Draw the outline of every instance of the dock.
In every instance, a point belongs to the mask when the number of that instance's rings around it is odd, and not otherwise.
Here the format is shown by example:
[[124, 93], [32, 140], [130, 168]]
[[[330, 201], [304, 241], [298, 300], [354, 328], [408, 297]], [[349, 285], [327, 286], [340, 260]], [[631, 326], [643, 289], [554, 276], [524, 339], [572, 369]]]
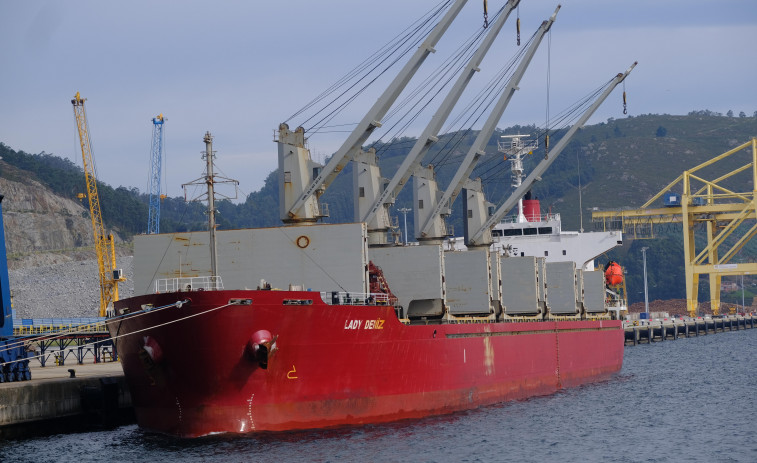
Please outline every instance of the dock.
[[81, 430], [102, 429], [135, 421], [129, 393], [120, 363], [116, 361], [58, 366], [32, 366], [32, 379], [28, 381], [0, 383], [0, 440]]
[[733, 315], [719, 317], [671, 318], [648, 320], [637, 320], [624, 322], [625, 336], [625, 345], [635, 345], [696, 336], [714, 334], [723, 332], [754, 328], [757, 323], [757, 315]]

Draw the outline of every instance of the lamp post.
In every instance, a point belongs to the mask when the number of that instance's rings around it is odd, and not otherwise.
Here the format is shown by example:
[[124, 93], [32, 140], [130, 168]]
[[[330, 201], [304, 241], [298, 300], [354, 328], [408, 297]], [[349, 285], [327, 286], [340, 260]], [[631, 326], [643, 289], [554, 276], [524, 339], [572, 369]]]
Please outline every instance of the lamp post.
[[646, 252], [649, 248], [644, 246], [641, 250], [643, 255], [643, 269], [644, 283], [645, 305], [645, 311], [648, 315], [649, 312], [648, 301], [648, 288], [647, 281], [646, 258]]
[[402, 208], [397, 210], [402, 213], [403, 213], [404, 217], [404, 244], [407, 245], [407, 213], [413, 210], [410, 208]]

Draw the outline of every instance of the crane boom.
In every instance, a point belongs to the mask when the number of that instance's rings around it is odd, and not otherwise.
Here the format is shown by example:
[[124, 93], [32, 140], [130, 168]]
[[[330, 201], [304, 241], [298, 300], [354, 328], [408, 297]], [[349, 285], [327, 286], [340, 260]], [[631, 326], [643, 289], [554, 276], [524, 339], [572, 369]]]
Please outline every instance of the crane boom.
[[609, 95], [617, 85], [621, 83], [633, 69], [638, 62], [634, 62], [625, 73], [620, 73], [615, 76], [604, 91], [580, 117], [576, 122], [560, 140], [551, 151], [545, 155], [545, 159], [540, 162], [522, 183], [510, 196], [470, 238], [469, 245], [485, 245], [489, 243], [480, 242], [480, 239], [486, 230], [490, 229], [497, 223], [517, 204], [519, 199], [529, 190], [536, 181], [540, 180], [542, 175], [566, 146], [578, 129], [580, 129]]
[[486, 37], [468, 63], [465, 69], [459, 76], [451, 91], [447, 95], [428, 125], [400, 166], [390, 182], [383, 191], [375, 200], [369, 211], [360, 221], [365, 222], [370, 222], [376, 214], [380, 207], [392, 201], [397, 196], [430, 148], [438, 139], [437, 137], [452, 110], [475, 73], [479, 71], [479, 66], [511, 13], [518, 5], [521, 0], [509, 0], [505, 8], [491, 28]]
[[375, 103], [318, 175], [308, 186], [288, 210], [289, 216], [295, 218], [308, 200], [312, 196], [319, 190], [327, 188], [334, 179], [344, 168], [376, 128], [381, 126], [381, 120], [431, 52], [435, 52], [434, 47], [468, 0], [456, 0], [438, 24], [433, 29], [389, 86]]
[[449, 209], [462, 189], [465, 182], [469, 177], [475, 167], [477, 160], [485, 154], [484, 149], [515, 92], [518, 88], [519, 83], [538, 48], [544, 35], [549, 31], [561, 6], [559, 4], [549, 19], [542, 22], [531, 44], [524, 54], [523, 58], [505, 87], [498, 101], [468, 152], [444, 194], [437, 204], [432, 213], [428, 215], [420, 230], [424, 237], [430, 231], [435, 220], [445, 209]]
[[118, 300], [118, 281], [124, 281], [121, 271], [116, 269], [116, 261], [113, 235], [106, 233], [102, 217], [97, 187], [94, 162], [84, 103], [85, 99], [81, 98], [78, 91], [72, 101], [83, 159], [83, 163], [96, 253], [98, 262], [100, 289], [100, 306], [99, 313], [101, 317], [105, 316], [107, 308], [114, 302]]
[[149, 204], [147, 234], [159, 234], [161, 189], [161, 174], [163, 143], [163, 129], [165, 120], [162, 114], [161, 114], [152, 119], [153, 124], [153, 132], [151, 154], [151, 160]]

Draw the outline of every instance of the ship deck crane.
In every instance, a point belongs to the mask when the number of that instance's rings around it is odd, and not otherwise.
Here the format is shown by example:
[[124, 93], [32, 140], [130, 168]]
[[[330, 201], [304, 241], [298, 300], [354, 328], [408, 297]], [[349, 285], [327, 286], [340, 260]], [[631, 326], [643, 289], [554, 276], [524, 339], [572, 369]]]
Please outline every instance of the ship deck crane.
[[[279, 128], [279, 165], [282, 177], [280, 181], [284, 200], [280, 208], [286, 211], [282, 220], [286, 222], [311, 222], [324, 215], [312, 201], [323, 192], [356, 154], [375, 129], [382, 126], [380, 122], [428, 56], [435, 51], [434, 47], [467, 2], [467, 0], [456, 0], [443, 17], [434, 27], [410, 59], [344, 142], [323, 168], [312, 166], [307, 151], [304, 147], [304, 129], [298, 129], [291, 133], [284, 123]], [[285, 159], [292, 155], [302, 157], [301, 169], [295, 165], [284, 167]], [[313, 176], [313, 168], [320, 171], [313, 181], [309, 181]], [[302, 189], [301, 183], [307, 185]]]
[[[423, 217], [419, 214], [417, 216], [421, 224], [416, 235], [419, 240], [431, 241], [443, 239], [445, 234], [446, 226], [444, 226], [442, 217], [448, 215], [452, 205], [472, 172], [479, 158], [485, 154], [484, 149], [509, 103], [539, 46], [544, 36], [550, 29], [556, 18], [561, 5], [558, 5], [553, 14], [549, 19], [542, 22], [529, 46], [524, 52], [522, 59], [504, 88], [494, 108], [490, 114], [443, 195], [436, 203], [431, 213]], [[436, 198], [430, 197], [432, 201]], [[417, 211], [420, 213], [420, 206]]]
[[161, 191], [161, 174], [163, 143], [163, 132], [165, 119], [162, 114], [152, 119], [153, 125], [153, 132], [151, 148], [151, 163], [149, 192], [149, 204], [147, 234], [158, 234], [159, 232]]
[[507, 214], [532, 187], [535, 182], [540, 180], [543, 174], [567, 145], [573, 136], [588, 120], [614, 89], [619, 84], [624, 81], [638, 62], [634, 62], [625, 73], [619, 73], [610, 81], [602, 93], [578, 119], [554, 147], [553, 149], [546, 153], [545, 157], [533, 170], [521, 184], [495, 212], [474, 232], [470, 236], [466, 245], [477, 246], [487, 246], [491, 244], [490, 230]]
[[100, 288], [100, 303], [99, 314], [102, 318], [112, 303], [118, 300], [118, 283], [125, 280], [121, 270], [116, 268], [116, 261], [113, 235], [106, 232], [102, 216], [97, 188], [96, 172], [95, 168], [85, 107], [85, 101], [78, 91], [71, 101], [74, 111], [83, 159], [83, 163], [95, 245], [98, 263]]
[[[753, 188], [757, 183], [757, 137], [686, 171], [665, 187], [638, 209], [618, 211], [592, 211], [592, 220], [605, 228], [635, 229], [640, 225], [648, 228], [650, 237], [654, 224], [665, 223], [682, 223], [684, 243], [684, 260], [688, 313], [696, 317], [698, 306], [698, 290], [699, 276], [703, 274], [709, 275], [711, 306], [714, 316], [720, 312], [720, 286], [723, 275], [757, 274], [757, 263], [729, 263], [738, 253], [757, 233], [757, 198], [757, 191]], [[751, 162], [708, 181], [700, 170], [712, 165], [751, 147]], [[751, 173], [751, 184], [754, 191], [738, 192], [723, 182], [747, 170]], [[695, 226], [703, 221], [706, 225], [707, 245], [697, 251], [695, 240]], [[729, 247], [725, 241], [733, 234], [744, 233]], [[649, 208], [662, 197], [669, 207]], [[683, 195], [672, 193], [672, 189], [681, 183]], [[752, 225], [745, 231], [740, 227], [746, 222]]]
[[[359, 213], [357, 219], [368, 224], [369, 236], [377, 229], [385, 237], [384, 231], [388, 228], [388, 209], [415, 170], [419, 167], [422, 160], [431, 147], [437, 142], [439, 133], [452, 110], [476, 72], [480, 71], [479, 66], [494, 42], [511, 13], [518, 5], [521, 0], [509, 0], [494, 23], [489, 26], [489, 31], [483, 41], [458, 77], [456, 82], [439, 107], [429, 123], [382, 192], [376, 196], [365, 212], [356, 206]], [[356, 173], [363, 169], [355, 169]]]

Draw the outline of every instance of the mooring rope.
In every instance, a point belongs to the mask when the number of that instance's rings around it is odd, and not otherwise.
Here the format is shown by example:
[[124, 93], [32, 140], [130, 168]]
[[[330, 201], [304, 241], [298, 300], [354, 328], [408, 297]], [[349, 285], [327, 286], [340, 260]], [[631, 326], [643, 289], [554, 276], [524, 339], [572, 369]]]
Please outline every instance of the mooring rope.
[[[224, 305], [223, 305], [167, 322], [160, 324], [151, 326], [131, 332], [115, 336], [111, 336], [110, 340], [114, 340], [124, 337], [140, 333], [149, 330], [165, 326], [192, 318], [222, 309], [234, 304], [229, 303]], [[114, 317], [108, 321], [114, 321], [125, 317], [134, 318], [161, 310], [174, 307], [179, 307], [184, 303], [189, 301], [185, 300], [155, 309], [146, 309], [130, 314], [126, 314], [118, 317]], [[41, 358], [48, 354], [41, 354], [35, 356], [4, 362], [4, 364], [11, 364], [33, 359]], [[96, 341], [76, 347], [85, 347], [94, 345], [102, 341]]]

